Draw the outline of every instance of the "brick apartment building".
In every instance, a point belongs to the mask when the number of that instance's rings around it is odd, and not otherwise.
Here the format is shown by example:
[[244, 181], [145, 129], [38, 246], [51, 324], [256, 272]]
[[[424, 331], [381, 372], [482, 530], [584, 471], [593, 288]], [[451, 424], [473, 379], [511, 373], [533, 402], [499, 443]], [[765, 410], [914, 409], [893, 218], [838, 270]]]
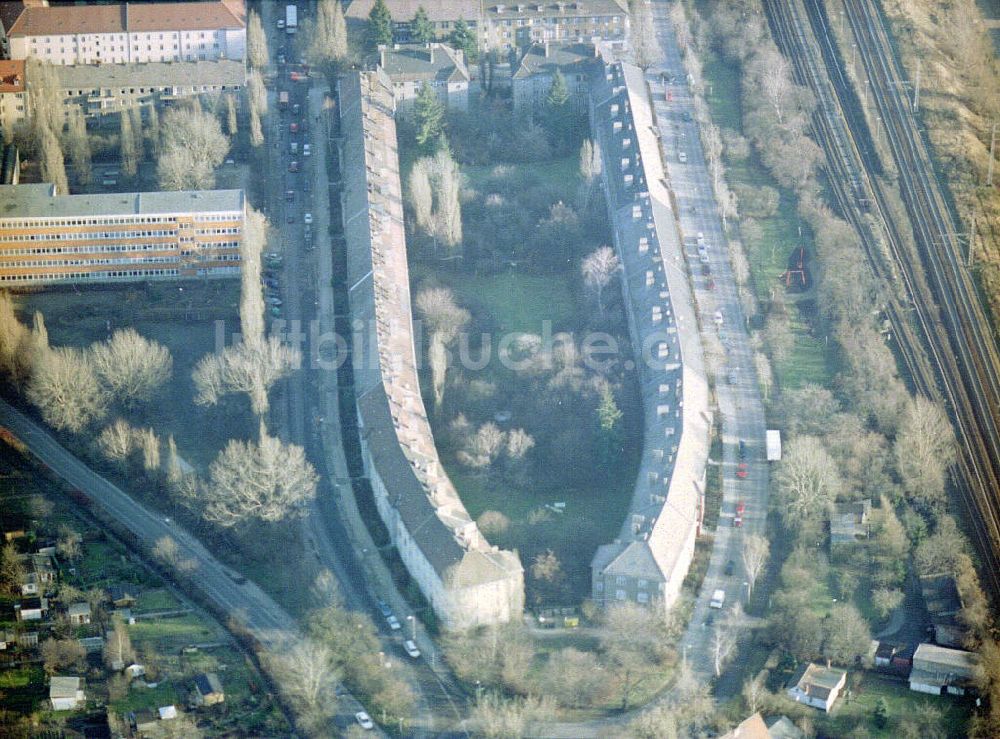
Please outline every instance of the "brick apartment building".
[[65, 283], [86, 284], [141, 281], [164, 279], [234, 277], [239, 275], [240, 246], [245, 219], [245, 198], [242, 190], [224, 190], [66, 195], [57, 195], [54, 185], [44, 184], [0, 185], [0, 283], [5, 287]]
[[100, 5], [51, 5], [45, 0], [7, 0], [0, 3], [0, 53], [6, 59], [25, 59], [30, 56], [59, 65], [193, 61], [220, 59], [244, 60], [246, 53], [246, 20], [243, 0], [220, 0], [186, 3], [155, 2]]

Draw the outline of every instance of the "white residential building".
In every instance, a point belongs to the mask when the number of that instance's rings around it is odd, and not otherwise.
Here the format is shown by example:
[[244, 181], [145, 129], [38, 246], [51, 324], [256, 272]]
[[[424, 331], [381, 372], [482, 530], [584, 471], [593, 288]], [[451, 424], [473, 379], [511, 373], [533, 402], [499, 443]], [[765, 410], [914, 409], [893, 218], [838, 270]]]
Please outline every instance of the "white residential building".
[[0, 13], [4, 35], [0, 42], [6, 58], [18, 60], [34, 57], [60, 65], [244, 59], [246, 54], [245, 10], [241, 0], [219, 0], [191, 3], [152, 2], [105, 5], [69, 5], [51, 6], [43, 0], [19, 0], [5, 3]]

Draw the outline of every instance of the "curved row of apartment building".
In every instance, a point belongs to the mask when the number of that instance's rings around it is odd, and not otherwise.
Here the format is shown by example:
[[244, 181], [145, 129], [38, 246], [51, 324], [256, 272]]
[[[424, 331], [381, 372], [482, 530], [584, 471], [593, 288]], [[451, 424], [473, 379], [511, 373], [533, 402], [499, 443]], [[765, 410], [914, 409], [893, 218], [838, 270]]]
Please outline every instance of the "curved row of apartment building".
[[523, 569], [518, 554], [489, 545], [467, 512], [439, 459], [420, 391], [413, 331], [392, 83], [381, 70], [348, 74], [340, 82], [342, 209], [347, 252], [347, 281], [353, 326], [352, 339], [353, 365], [363, 460], [379, 513], [406, 567], [444, 625], [451, 630], [520, 619], [524, 603]]
[[692, 559], [703, 510], [706, 465], [712, 417], [709, 408], [709, 389], [692, 293], [667, 177], [664, 170], [649, 92], [641, 69], [619, 62], [607, 65], [594, 81], [591, 94], [591, 125], [593, 138], [600, 143], [604, 162], [603, 178], [616, 249], [620, 260], [623, 295], [641, 386], [644, 417], [644, 436], [641, 463], [629, 511], [616, 540], [599, 548], [592, 561], [592, 598], [600, 604], [628, 601], [659, 604], [667, 610], [675, 603]]

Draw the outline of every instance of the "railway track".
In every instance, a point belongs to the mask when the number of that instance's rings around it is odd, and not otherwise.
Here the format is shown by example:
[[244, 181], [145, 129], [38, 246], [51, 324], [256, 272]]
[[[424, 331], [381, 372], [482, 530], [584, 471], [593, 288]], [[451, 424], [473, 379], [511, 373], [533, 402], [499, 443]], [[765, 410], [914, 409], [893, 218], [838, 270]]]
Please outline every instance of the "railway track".
[[[798, 81], [814, 90], [818, 104], [813, 120], [814, 133], [827, 154], [831, 184], [843, 216], [857, 229], [877, 278], [882, 282], [881, 299], [896, 336], [897, 350], [917, 390], [944, 401], [952, 418], [961, 447], [955, 479], [982, 564], [984, 583], [994, 599], [1000, 599], [1000, 499], [1000, 437], [997, 433], [998, 397], [996, 345], [983, 331], [984, 316], [957, 255], [955, 235], [943, 201], [929, 173], [930, 163], [904, 99], [880, 17], [868, 0], [846, 0], [845, 6], [898, 169], [900, 189], [913, 227], [918, 253], [911, 254], [878, 175], [883, 167], [830, 33], [821, 0], [769, 0], [766, 5], [774, 36], [793, 63]], [[862, 203], [870, 204], [875, 219], [868, 218]]]

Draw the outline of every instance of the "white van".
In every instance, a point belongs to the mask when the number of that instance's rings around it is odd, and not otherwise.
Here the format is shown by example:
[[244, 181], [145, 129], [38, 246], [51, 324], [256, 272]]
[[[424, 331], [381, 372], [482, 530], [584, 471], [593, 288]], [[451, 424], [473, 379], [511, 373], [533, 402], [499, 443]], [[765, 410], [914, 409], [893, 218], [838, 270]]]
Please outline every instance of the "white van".
[[291, 141], [290, 144], [290, 153], [295, 156], [298, 152], [298, 143], [295, 141]]
[[725, 600], [725, 591], [722, 589], [716, 589], [713, 594], [710, 602], [709, 607], [719, 609], [723, 607]]

